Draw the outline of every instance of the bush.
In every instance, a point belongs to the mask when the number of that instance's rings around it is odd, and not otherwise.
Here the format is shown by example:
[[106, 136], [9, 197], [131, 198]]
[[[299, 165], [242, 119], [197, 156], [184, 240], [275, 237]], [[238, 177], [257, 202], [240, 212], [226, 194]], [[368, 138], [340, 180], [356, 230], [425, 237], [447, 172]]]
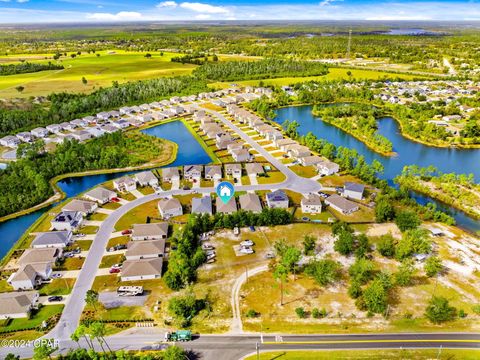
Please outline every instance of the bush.
[[380, 237], [380, 240], [377, 246], [377, 249], [381, 255], [387, 257], [392, 258], [395, 254], [395, 241], [392, 235], [391, 234], [387, 234]]
[[464, 318], [467, 317], [467, 313], [462, 309], [460, 309], [458, 314], [460, 318]]
[[450, 306], [448, 301], [446, 298], [442, 297], [433, 296], [429, 302], [425, 312], [425, 316], [433, 323], [437, 324], [452, 320], [456, 317], [457, 311], [455, 307]]
[[295, 311], [298, 317], [301, 318], [306, 318], [306, 314], [305, 310], [301, 307], [299, 307], [295, 309]]
[[472, 310], [475, 314], [480, 315], [480, 304], [478, 305], [476, 305], [472, 306]]
[[362, 290], [359, 282], [354, 280], [355, 281], [352, 281], [349, 288], [348, 289], [348, 294], [351, 298], [356, 299], [362, 295]]
[[252, 309], [249, 309], [246, 314], [246, 317], [249, 318], [254, 318], [258, 316], [259, 314], [256, 310]]
[[313, 308], [312, 311], [312, 317], [316, 319], [323, 318], [327, 316], [327, 312], [325, 308], [323, 308], [320, 310], [317, 308]]

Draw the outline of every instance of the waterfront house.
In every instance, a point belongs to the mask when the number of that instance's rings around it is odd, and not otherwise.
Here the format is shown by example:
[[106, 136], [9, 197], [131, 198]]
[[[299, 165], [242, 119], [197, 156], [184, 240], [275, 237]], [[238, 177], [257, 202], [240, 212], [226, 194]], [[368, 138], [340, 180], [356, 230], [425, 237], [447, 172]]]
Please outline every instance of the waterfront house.
[[153, 186], [158, 186], [159, 182], [157, 177], [154, 175], [152, 171], [142, 171], [144, 172], [137, 173], [134, 177], [137, 183], [141, 186], [150, 186], [155, 187]]
[[54, 247], [59, 248], [63, 248], [69, 245], [72, 241], [72, 231], [50, 231], [48, 232], [41, 232], [37, 234], [32, 242], [31, 247], [36, 249], [43, 248], [49, 248]]
[[164, 182], [171, 183], [177, 181], [181, 180], [180, 179], [179, 171], [177, 167], [171, 167], [169, 168], [163, 168], [162, 171], [162, 179]]
[[184, 166], [184, 179], [187, 180], [194, 182], [199, 182], [201, 179], [203, 167], [202, 165], [186, 165], [188, 166]]
[[62, 211], [67, 212], [65, 211], [74, 212], [79, 212], [83, 215], [81, 216], [86, 216], [95, 212], [98, 207], [97, 203], [93, 201], [88, 201], [77, 199], [73, 199], [73, 200], [66, 204], [62, 209]]
[[364, 184], [360, 184], [352, 182], [345, 182], [344, 187], [343, 196], [354, 199], [358, 200], [362, 200], [365, 188]]
[[113, 191], [107, 189], [103, 187], [99, 186], [85, 193], [84, 196], [86, 199], [94, 201], [102, 205], [108, 202], [117, 197], [117, 194]]
[[81, 212], [75, 211], [62, 211], [56, 215], [51, 221], [51, 225], [52, 229], [57, 230], [75, 231], [80, 227], [83, 221], [83, 217]]
[[220, 180], [222, 177], [222, 169], [220, 165], [208, 165], [206, 166], [205, 167], [205, 176], [204, 176], [206, 180]]
[[359, 210], [359, 205], [343, 197], [336, 194], [334, 194], [325, 199], [325, 203], [334, 209], [344, 214], [350, 214], [358, 210]]
[[122, 192], [129, 192], [136, 189], [136, 181], [130, 177], [129, 176], [125, 176], [118, 179], [113, 180], [113, 185], [116, 190]]

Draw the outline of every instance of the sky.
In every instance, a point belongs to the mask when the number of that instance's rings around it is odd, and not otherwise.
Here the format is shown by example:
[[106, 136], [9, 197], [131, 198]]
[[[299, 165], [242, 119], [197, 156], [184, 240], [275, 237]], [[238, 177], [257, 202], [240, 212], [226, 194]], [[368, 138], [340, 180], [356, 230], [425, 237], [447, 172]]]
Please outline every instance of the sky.
[[418, 20], [480, 21], [480, 0], [409, 0], [405, 1], [387, 0], [319, 0], [315, 1], [301, 0], [212, 0], [186, 1], [166, 0], [162, 1], [142, 0], [129, 1], [125, 0], [0, 0], [0, 24], [15, 23], [99, 22], [154, 21], [207, 20]]

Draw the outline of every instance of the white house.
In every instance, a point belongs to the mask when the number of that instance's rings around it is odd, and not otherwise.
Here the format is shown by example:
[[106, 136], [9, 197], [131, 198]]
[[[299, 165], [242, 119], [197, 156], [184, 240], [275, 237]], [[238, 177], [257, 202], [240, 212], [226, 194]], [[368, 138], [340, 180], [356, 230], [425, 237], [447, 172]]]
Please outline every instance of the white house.
[[31, 246], [34, 248], [47, 248], [52, 247], [63, 248], [70, 244], [72, 240], [72, 231], [50, 231], [48, 232], [41, 232], [37, 234], [32, 242]]
[[48, 136], [49, 132], [46, 128], [40, 127], [34, 128], [36, 129], [31, 130], [31, 134], [36, 137], [39, 138], [43, 138], [47, 136]]
[[162, 273], [163, 260], [162, 256], [154, 258], [126, 261], [122, 264], [121, 273], [121, 281], [136, 281], [153, 279], [160, 278]]
[[179, 181], [180, 179], [179, 171], [177, 167], [172, 167], [170, 168], [163, 168], [162, 171], [162, 179], [164, 182], [173, 183], [171, 182]]
[[0, 319], [28, 318], [30, 311], [36, 307], [39, 296], [39, 293], [36, 291], [25, 291], [21, 292], [10, 292], [0, 293]]
[[91, 190], [84, 194], [85, 198], [96, 202], [102, 205], [108, 202], [117, 197], [116, 193], [112, 191], [100, 186]]
[[51, 276], [52, 272], [51, 262], [45, 262], [43, 263], [37, 263], [27, 264], [20, 267], [18, 271], [12, 274], [7, 281], [15, 290], [29, 290], [33, 289], [42, 283], [42, 281], [48, 280]]
[[113, 182], [113, 185], [116, 190], [122, 192], [129, 192], [133, 190], [136, 190], [136, 181], [131, 178], [127, 176], [125, 176], [119, 179], [115, 179]]
[[73, 231], [78, 229], [81, 225], [83, 221], [83, 217], [81, 212], [77, 211], [62, 211], [56, 215], [51, 221], [51, 225], [52, 229], [56, 230], [60, 230]]
[[177, 198], [166, 198], [168, 199], [163, 199], [158, 202], [158, 209], [160, 214], [163, 219], [168, 219], [175, 216], [179, 216], [183, 214], [183, 211], [182, 206], [180, 202]]
[[138, 224], [134, 224], [132, 232], [131, 239], [136, 241], [139, 240], [157, 240], [166, 239], [168, 235], [168, 222], [159, 222], [161, 223]]
[[309, 193], [311, 194], [304, 195], [304, 196], [301, 201], [301, 209], [303, 213], [316, 214], [321, 213], [322, 209], [322, 205], [320, 196], [318, 194], [314, 193]]
[[316, 164], [317, 169], [320, 175], [327, 176], [332, 175], [339, 172], [339, 165], [333, 162], [327, 160]]
[[350, 182], [346, 182], [344, 185], [344, 190], [343, 195], [348, 198], [350, 198], [358, 200], [362, 200], [365, 187], [363, 184], [361, 184]]
[[288, 208], [289, 203], [289, 199], [285, 192], [281, 190], [276, 190], [266, 194], [266, 201], [269, 208]]
[[0, 139], [0, 145], [7, 147], [14, 148], [19, 147], [17, 146], [21, 143], [20, 139], [14, 136], [9, 136], [6, 136]]
[[158, 186], [159, 182], [157, 177], [154, 175], [152, 171], [145, 171], [135, 174], [135, 179], [141, 187], [142, 186]]

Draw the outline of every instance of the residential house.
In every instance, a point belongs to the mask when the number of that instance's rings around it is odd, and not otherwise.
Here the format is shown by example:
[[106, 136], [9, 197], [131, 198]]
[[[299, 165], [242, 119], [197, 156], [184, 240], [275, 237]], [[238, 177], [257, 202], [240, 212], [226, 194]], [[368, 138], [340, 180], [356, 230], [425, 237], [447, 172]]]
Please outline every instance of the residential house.
[[254, 193], [249, 193], [241, 195], [239, 197], [240, 208], [245, 211], [250, 211], [254, 213], [260, 213], [262, 210], [262, 208], [259, 196]]
[[134, 241], [128, 242], [127, 249], [125, 256], [126, 260], [128, 261], [144, 259], [163, 257], [165, 250], [165, 239], [159, 240]]
[[362, 200], [365, 187], [363, 184], [361, 184], [350, 182], [345, 182], [344, 187], [343, 196], [354, 199], [358, 200]]
[[159, 223], [139, 224], [134, 224], [132, 232], [131, 239], [136, 241], [139, 240], [157, 240], [166, 239], [168, 236], [168, 223], [164, 222]]
[[216, 134], [216, 145], [218, 149], [222, 150], [227, 149], [227, 146], [232, 143], [234, 142], [234, 141], [229, 133], [221, 132], [223, 133]]
[[136, 189], [136, 181], [130, 177], [126, 176], [125, 176], [118, 179], [113, 180], [113, 185], [116, 190], [122, 192], [129, 192]]
[[226, 164], [225, 167], [225, 174], [233, 177], [237, 177], [237, 178], [242, 176], [242, 168], [241, 164], [233, 163], [235, 164]]
[[109, 124], [108, 124], [101, 126], [101, 130], [105, 132], [106, 133], [110, 133], [108, 134], [114, 133], [120, 130], [120, 129], [116, 127]]
[[311, 153], [308, 147], [296, 144], [285, 146], [287, 154], [291, 157], [299, 158], [309, 156]]
[[125, 129], [129, 127], [130, 126], [130, 122], [124, 119], [119, 119], [121, 120], [111, 122], [110, 124], [115, 127], [119, 129]]
[[57, 124], [46, 125], [46, 129], [51, 133], [59, 134], [61, 131], [61, 126], [60, 126]]
[[222, 169], [220, 165], [212, 165], [208, 166], [209, 165], [205, 166], [205, 176], [204, 176], [206, 180], [220, 180], [222, 177]]
[[288, 145], [296, 144], [296, 141], [295, 141], [291, 139], [286, 138], [284, 139], [277, 139], [273, 141], [274, 145], [278, 148], [280, 148], [284, 147]]
[[344, 214], [350, 214], [358, 210], [359, 210], [359, 205], [343, 197], [336, 194], [334, 194], [325, 199], [325, 203], [334, 209]]
[[301, 209], [303, 213], [316, 214], [321, 213], [322, 209], [322, 205], [320, 196], [316, 193], [310, 193], [306, 195], [305, 194], [301, 201]]
[[31, 311], [36, 307], [39, 296], [39, 293], [36, 291], [26, 291], [22, 292], [10, 292], [0, 293], [0, 319], [28, 318]]
[[79, 141], [85, 141], [90, 139], [94, 136], [91, 133], [85, 130], [79, 130], [72, 133], [73, 138]]
[[36, 263], [48, 263], [55, 264], [58, 258], [60, 258], [62, 254], [62, 249], [58, 248], [27, 248], [25, 250], [17, 261], [17, 264], [20, 266]]
[[327, 160], [316, 164], [317, 170], [321, 175], [325, 176], [329, 176], [339, 172], [339, 165], [333, 162]]
[[259, 174], [263, 174], [265, 172], [263, 166], [259, 163], [247, 163], [246, 165], [245, 163], [245, 168], [248, 176], [249, 175], [258, 176]]
[[158, 186], [159, 182], [157, 177], [154, 175], [152, 171], [145, 171], [138, 173], [134, 176], [137, 183], [141, 186], [151, 186], [153, 187]]
[[315, 155], [311, 155], [311, 156], [302, 157], [298, 159], [301, 165], [306, 166], [316, 165], [322, 162], [323, 161], [320, 157]]
[[51, 226], [53, 230], [59, 230], [74, 231], [78, 229], [81, 225], [83, 221], [83, 217], [81, 212], [75, 211], [62, 211], [56, 215], [51, 221]]
[[231, 214], [237, 211], [237, 205], [235, 197], [230, 198], [230, 200], [226, 203], [224, 203], [222, 199], [218, 196], [216, 198], [216, 212], [218, 213]]
[[201, 165], [186, 165], [188, 166], [184, 166], [184, 179], [187, 180], [194, 182], [200, 182], [202, 174], [203, 166]]
[[191, 211], [193, 215], [195, 213], [200, 214], [212, 214], [212, 201], [210, 196], [203, 196], [205, 197], [197, 198], [192, 198], [192, 209]]
[[165, 198], [167, 199], [163, 199], [158, 202], [158, 209], [161, 216], [165, 220], [175, 216], [179, 216], [183, 214], [183, 211], [182, 206], [180, 202], [177, 198]]
[[103, 187], [99, 186], [89, 191], [84, 194], [84, 198], [94, 201], [102, 205], [108, 202], [117, 197], [117, 194], [113, 191], [107, 189]]
[[18, 147], [18, 144], [19, 146], [21, 142], [20, 139], [15, 136], [8, 135], [10, 136], [6, 136], [0, 139], [0, 145], [7, 147], [14, 148]]
[[162, 180], [165, 182], [171, 183], [177, 181], [181, 180], [180, 179], [179, 171], [177, 167], [171, 167], [169, 168], [163, 168], [162, 171]]
[[93, 136], [91, 137], [97, 138], [104, 135], [106, 133], [101, 128], [97, 127], [91, 127], [85, 130], [90, 133]]
[[285, 192], [281, 190], [276, 190], [266, 194], [266, 202], [268, 207], [271, 208], [288, 208], [289, 203], [289, 199]]
[[95, 212], [98, 207], [97, 203], [93, 201], [87, 201], [78, 199], [74, 199], [71, 201], [62, 208], [63, 213], [64, 212], [78, 212], [82, 214], [82, 216], [86, 216]]
[[48, 136], [49, 132], [46, 128], [40, 127], [34, 128], [36, 129], [31, 130], [31, 134], [34, 136], [38, 138], [43, 138]]
[[163, 264], [163, 257], [157, 257], [155, 258], [144, 259], [138, 260], [129, 260], [125, 261], [122, 265], [121, 272], [121, 281], [135, 281], [155, 279], [161, 277]]
[[231, 154], [234, 161], [241, 162], [245, 162], [250, 161], [251, 157], [251, 156], [250, 152], [246, 149], [242, 147], [243, 148], [235, 148], [230, 151], [230, 155]]
[[22, 265], [15, 273], [11, 274], [7, 281], [15, 290], [31, 290], [35, 288], [39, 285], [44, 281], [48, 280], [51, 276], [52, 272], [52, 264], [48, 262], [41, 263], [35, 263]]
[[34, 138], [30, 132], [23, 132], [16, 134], [16, 137], [20, 140], [24, 142], [25, 142], [29, 143], [34, 141]]

